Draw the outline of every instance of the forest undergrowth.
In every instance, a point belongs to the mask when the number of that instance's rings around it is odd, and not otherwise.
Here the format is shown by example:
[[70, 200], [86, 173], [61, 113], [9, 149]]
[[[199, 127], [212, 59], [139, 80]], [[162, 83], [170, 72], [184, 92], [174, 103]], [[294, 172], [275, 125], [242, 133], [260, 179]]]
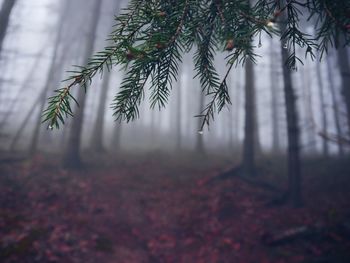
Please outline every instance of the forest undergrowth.
[[[326, 262], [335, 263], [350, 262], [350, 169], [346, 161], [329, 161], [309, 160], [304, 162], [303, 193], [305, 204], [302, 208], [293, 208], [287, 205], [279, 206], [267, 205], [278, 193], [235, 177], [210, 183], [214, 177], [232, 166], [227, 160], [208, 156], [203, 160], [189, 156], [182, 157], [180, 161], [173, 156], [157, 153], [146, 157], [136, 156], [119, 157], [115, 160], [106, 161], [104, 165], [90, 164], [80, 171], [69, 171], [60, 168], [55, 158], [38, 155], [34, 159], [17, 162], [0, 164], [0, 262], [44, 262], [165, 263], [246, 263]], [[280, 160], [268, 159], [260, 160], [259, 169], [264, 180], [272, 182], [283, 189], [286, 180]]]

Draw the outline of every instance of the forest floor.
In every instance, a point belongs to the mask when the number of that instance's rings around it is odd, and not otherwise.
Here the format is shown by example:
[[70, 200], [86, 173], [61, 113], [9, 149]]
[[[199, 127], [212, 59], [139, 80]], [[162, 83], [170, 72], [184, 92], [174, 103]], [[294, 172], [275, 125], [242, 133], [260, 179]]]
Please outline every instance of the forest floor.
[[[0, 262], [44, 262], [159, 263], [237, 263], [328, 262], [335, 263], [350, 262], [350, 168], [347, 162], [308, 160], [304, 166], [304, 207], [294, 208], [288, 205], [278, 206], [265, 205], [276, 196], [274, 192], [246, 182], [238, 177], [214, 181], [210, 180], [229, 167], [229, 161], [213, 157], [202, 160], [183, 155], [180, 161], [167, 154], [150, 154], [146, 157], [129, 156], [106, 162], [102, 165], [88, 165], [81, 171], [68, 171], [60, 168], [56, 159], [40, 156], [21, 162], [0, 164]], [[284, 173], [278, 171], [282, 166], [279, 161], [263, 161], [260, 168], [265, 179], [282, 187], [286, 179]]]

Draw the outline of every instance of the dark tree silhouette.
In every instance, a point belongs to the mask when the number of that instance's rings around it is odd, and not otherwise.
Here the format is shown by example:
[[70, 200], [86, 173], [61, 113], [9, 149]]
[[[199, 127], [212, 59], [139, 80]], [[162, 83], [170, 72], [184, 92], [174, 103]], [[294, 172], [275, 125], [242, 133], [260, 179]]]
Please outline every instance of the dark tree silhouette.
[[253, 63], [251, 60], [247, 60], [245, 70], [245, 121], [244, 132], [243, 153], [242, 168], [244, 175], [248, 176], [252, 176], [256, 175], [255, 161], [256, 147], [256, 129], [255, 108], [256, 107], [255, 102], [254, 72]]
[[0, 10], [0, 54], [1, 54], [3, 43], [3, 42], [5, 38], [9, 22], [12, 11], [15, 5], [17, 0], [4, 0]]
[[[298, 125], [298, 118], [295, 92], [293, 86], [291, 74], [291, 70], [286, 66], [288, 65], [283, 64], [283, 71], [284, 93], [286, 108], [287, 131], [288, 147], [288, 152], [287, 156], [288, 160], [288, 170], [287, 168], [288, 176], [288, 189], [285, 198], [290, 200], [294, 206], [300, 206], [302, 202], [301, 197], [301, 173], [300, 150], [300, 133]], [[282, 61], [286, 61], [286, 59], [290, 56], [288, 51], [281, 42]]]
[[[333, 76], [334, 72], [332, 70], [332, 62], [331, 57], [327, 57], [327, 68], [328, 84], [331, 95], [333, 113], [336, 130], [336, 136], [339, 138], [343, 137], [342, 136], [342, 132], [340, 120], [339, 115], [338, 100], [337, 102], [336, 90]], [[339, 156], [343, 156], [344, 154], [344, 148], [342, 144], [343, 143], [338, 143], [338, 152]]]
[[350, 90], [349, 86], [350, 80], [350, 66], [347, 48], [344, 45], [345, 40], [342, 37], [340, 40], [340, 45], [337, 50], [339, 69], [340, 69], [341, 81], [341, 88], [342, 93], [346, 107], [347, 113], [346, 118], [347, 116], [348, 130], [348, 135], [350, 139]]

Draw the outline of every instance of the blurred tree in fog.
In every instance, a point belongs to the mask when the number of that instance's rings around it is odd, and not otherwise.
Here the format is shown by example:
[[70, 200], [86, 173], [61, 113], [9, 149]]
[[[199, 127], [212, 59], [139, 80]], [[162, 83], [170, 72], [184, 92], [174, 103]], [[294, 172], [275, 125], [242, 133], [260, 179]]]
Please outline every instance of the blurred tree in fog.
[[256, 176], [255, 160], [257, 140], [256, 132], [257, 134], [256, 125], [257, 125], [256, 118], [256, 101], [254, 79], [254, 72], [253, 63], [251, 60], [247, 60], [245, 68], [245, 123], [244, 130], [243, 153], [243, 159], [242, 163], [243, 169], [244, 174], [251, 176]]
[[1, 54], [3, 42], [6, 35], [7, 30], [9, 22], [10, 16], [14, 7], [16, 3], [16, 0], [4, 0], [0, 10], [0, 54]]
[[[343, 137], [342, 136], [341, 124], [339, 116], [339, 111], [338, 102], [336, 97], [336, 93], [334, 79], [332, 69], [332, 64], [331, 66], [332, 61], [330, 57], [328, 57], [327, 60], [327, 73], [329, 84], [330, 91], [331, 95], [332, 104], [334, 120], [336, 129], [336, 136], [339, 138]], [[341, 157], [344, 155], [343, 143], [338, 143], [338, 152]]]
[[[338, 56], [338, 61], [341, 75], [342, 93], [345, 102], [347, 114], [347, 119], [348, 127], [350, 127], [350, 91], [349, 85], [350, 81], [350, 67], [349, 56], [347, 50], [344, 46], [349, 44], [349, 40], [345, 38], [341, 35], [336, 41], [340, 41], [336, 43], [338, 46], [337, 52]], [[348, 134], [350, 137], [350, 128], [348, 130]], [[348, 25], [349, 31], [350, 29], [350, 22]], [[345, 9], [348, 10], [350, 9]]]

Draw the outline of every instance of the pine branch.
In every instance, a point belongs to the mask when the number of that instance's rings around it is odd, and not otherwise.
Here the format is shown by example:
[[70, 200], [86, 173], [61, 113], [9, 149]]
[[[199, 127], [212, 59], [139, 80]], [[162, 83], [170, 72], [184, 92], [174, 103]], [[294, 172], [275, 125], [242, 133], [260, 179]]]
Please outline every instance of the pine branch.
[[[54, 96], [49, 99], [48, 107], [43, 113], [43, 118], [50, 128], [57, 128], [65, 122], [65, 118], [74, 114], [70, 102], [77, 103], [71, 94], [71, 90], [75, 85], [87, 90], [96, 74], [100, 74], [116, 65], [121, 65], [127, 72], [118, 93], [114, 98], [112, 105], [116, 119], [130, 121], [139, 116], [138, 107], [144, 97], [145, 84], [150, 82], [150, 106], [163, 108], [168, 101], [173, 81], [177, 79], [179, 62], [181, 63], [183, 53], [196, 49], [193, 58], [195, 66], [195, 77], [198, 77], [202, 91], [211, 99], [200, 116], [204, 118], [201, 129], [213, 119], [215, 112], [220, 112], [230, 101], [226, 78], [234, 65], [242, 64], [248, 59], [255, 61], [256, 54], [251, 42], [255, 37], [265, 33], [271, 36], [278, 34], [281, 40], [289, 50], [289, 56], [285, 64], [294, 70], [304, 60], [297, 56], [297, 50], [301, 48], [305, 50], [305, 57], [310, 56], [313, 60], [315, 51], [327, 52], [328, 46], [337, 43], [338, 34], [343, 34], [347, 45], [350, 41], [350, 2], [338, 0], [311, 0], [307, 1], [287, 0], [257, 0], [252, 7], [247, 0], [234, 0], [230, 1], [216, 0], [157, 0], [153, 1], [131, 0], [129, 6], [116, 19], [115, 30], [107, 37], [111, 43], [102, 51], [95, 54], [84, 67], [78, 67], [66, 81], [70, 83], [66, 87], [56, 90]], [[228, 52], [226, 59], [228, 66], [228, 71], [221, 82], [214, 63], [216, 51]], [[309, 15], [309, 21], [316, 17], [316, 35], [308, 34], [303, 27], [305, 22], [305, 14]], [[276, 30], [275, 24], [279, 25], [280, 31]]]

